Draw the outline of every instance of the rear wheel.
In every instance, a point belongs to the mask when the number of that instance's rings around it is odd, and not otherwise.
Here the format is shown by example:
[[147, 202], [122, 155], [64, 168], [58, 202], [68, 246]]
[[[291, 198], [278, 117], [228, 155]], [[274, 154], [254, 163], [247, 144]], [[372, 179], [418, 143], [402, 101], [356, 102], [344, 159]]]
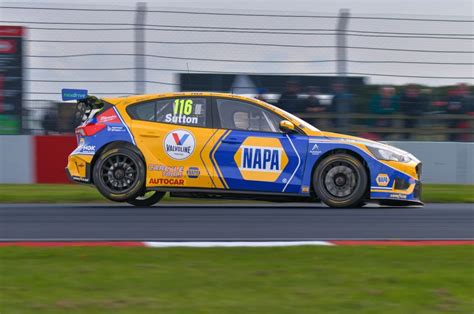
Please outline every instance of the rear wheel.
[[93, 176], [95, 185], [101, 194], [112, 201], [127, 201], [135, 198], [142, 193], [145, 183], [145, 168], [144, 163], [139, 155], [132, 150], [127, 148], [114, 148], [104, 152], [98, 159], [94, 166]]
[[325, 158], [318, 166], [313, 176], [313, 186], [316, 194], [326, 205], [333, 207], [349, 207], [354, 206], [359, 207], [363, 206], [367, 188], [368, 176], [366, 170], [360, 161], [354, 157], [350, 155], [342, 153], [338, 153]]
[[138, 196], [134, 199], [127, 200], [128, 203], [138, 207], [149, 207], [155, 204], [161, 200], [164, 196], [166, 192], [150, 191], [143, 194], [145, 195]]

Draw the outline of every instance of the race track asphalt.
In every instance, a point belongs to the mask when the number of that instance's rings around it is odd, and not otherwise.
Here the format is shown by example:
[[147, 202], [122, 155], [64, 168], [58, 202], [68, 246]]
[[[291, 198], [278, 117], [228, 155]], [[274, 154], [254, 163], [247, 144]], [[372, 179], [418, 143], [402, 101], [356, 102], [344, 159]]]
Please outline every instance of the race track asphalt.
[[365, 207], [361, 209], [332, 209], [319, 205], [266, 203], [256, 204], [234, 205], [230, 202], [226, 204], [194, 205], [164, 204], [150, 208], [136, 208], [126, 205], [104, 204], [0, 204], [0, 240], [151, 240], [168, 241], [241, 240], [318, 240], [351, 239], [474, 239], [474, 204], [428, 204], [423, 207]]

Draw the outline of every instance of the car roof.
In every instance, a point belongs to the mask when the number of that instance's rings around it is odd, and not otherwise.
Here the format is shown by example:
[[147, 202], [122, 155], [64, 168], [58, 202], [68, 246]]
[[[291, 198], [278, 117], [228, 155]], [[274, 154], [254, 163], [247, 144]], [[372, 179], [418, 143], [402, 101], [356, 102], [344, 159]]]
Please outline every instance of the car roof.
[[227, 98], [238, 99], [246, 101], [250, 101], [265, 106], [266, 103], [254, 98], [238, 95], [228, 93], [208, 92], [173, 92], [169, 93], [161, 93], [153, 94], [137, 95], [133, 95], [121, 97], [116, 97], [110, 98], [106, 97], [102, 99], [107, 102], [116, 105], [125, 105], [125, 106], [139, 102], [156, 99], [162, 98], [175, 97], [192, 97], [222, 97]]

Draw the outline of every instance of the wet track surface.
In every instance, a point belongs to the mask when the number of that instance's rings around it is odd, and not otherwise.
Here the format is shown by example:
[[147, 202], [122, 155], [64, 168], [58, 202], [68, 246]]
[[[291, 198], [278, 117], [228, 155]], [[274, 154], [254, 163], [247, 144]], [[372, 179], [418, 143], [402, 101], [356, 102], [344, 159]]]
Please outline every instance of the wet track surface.
[[278, 204], [268, 203], [245, 205], [220, 204], [204, 205], [181, 205], [169, 203], [149, 208], [136, 208], [126, 205], [102, 204], [0, 204], [0, 240], [184, 240], [298, 240], [331, 239], [474, 239], [474, 204], [428, 204], [423, 207], [393, 208], [385, 207], [365, 207], [361, 209], [332, 209], [318, 205], [298, 204]]

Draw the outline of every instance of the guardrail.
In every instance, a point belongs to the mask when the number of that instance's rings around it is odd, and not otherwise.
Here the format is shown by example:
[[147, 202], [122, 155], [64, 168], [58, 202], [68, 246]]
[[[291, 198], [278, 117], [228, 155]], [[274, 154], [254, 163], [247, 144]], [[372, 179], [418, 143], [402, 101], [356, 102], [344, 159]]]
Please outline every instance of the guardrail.
[[[0, 135], [0, 151], [5, 153], [0, 154], [0, 183], [64, 183], [68, 182], [64, 171], [69, 153], [76, 147], [76, 139], [73, 135], [51, 136]], [[474, 143], [428, 142], [420, 142], [398, 141], [399, 142], [387, 142], [392, 145], [408, 151], [421, 160], [423, 164], [422, 179], [424, 183], [474, 184]]]

